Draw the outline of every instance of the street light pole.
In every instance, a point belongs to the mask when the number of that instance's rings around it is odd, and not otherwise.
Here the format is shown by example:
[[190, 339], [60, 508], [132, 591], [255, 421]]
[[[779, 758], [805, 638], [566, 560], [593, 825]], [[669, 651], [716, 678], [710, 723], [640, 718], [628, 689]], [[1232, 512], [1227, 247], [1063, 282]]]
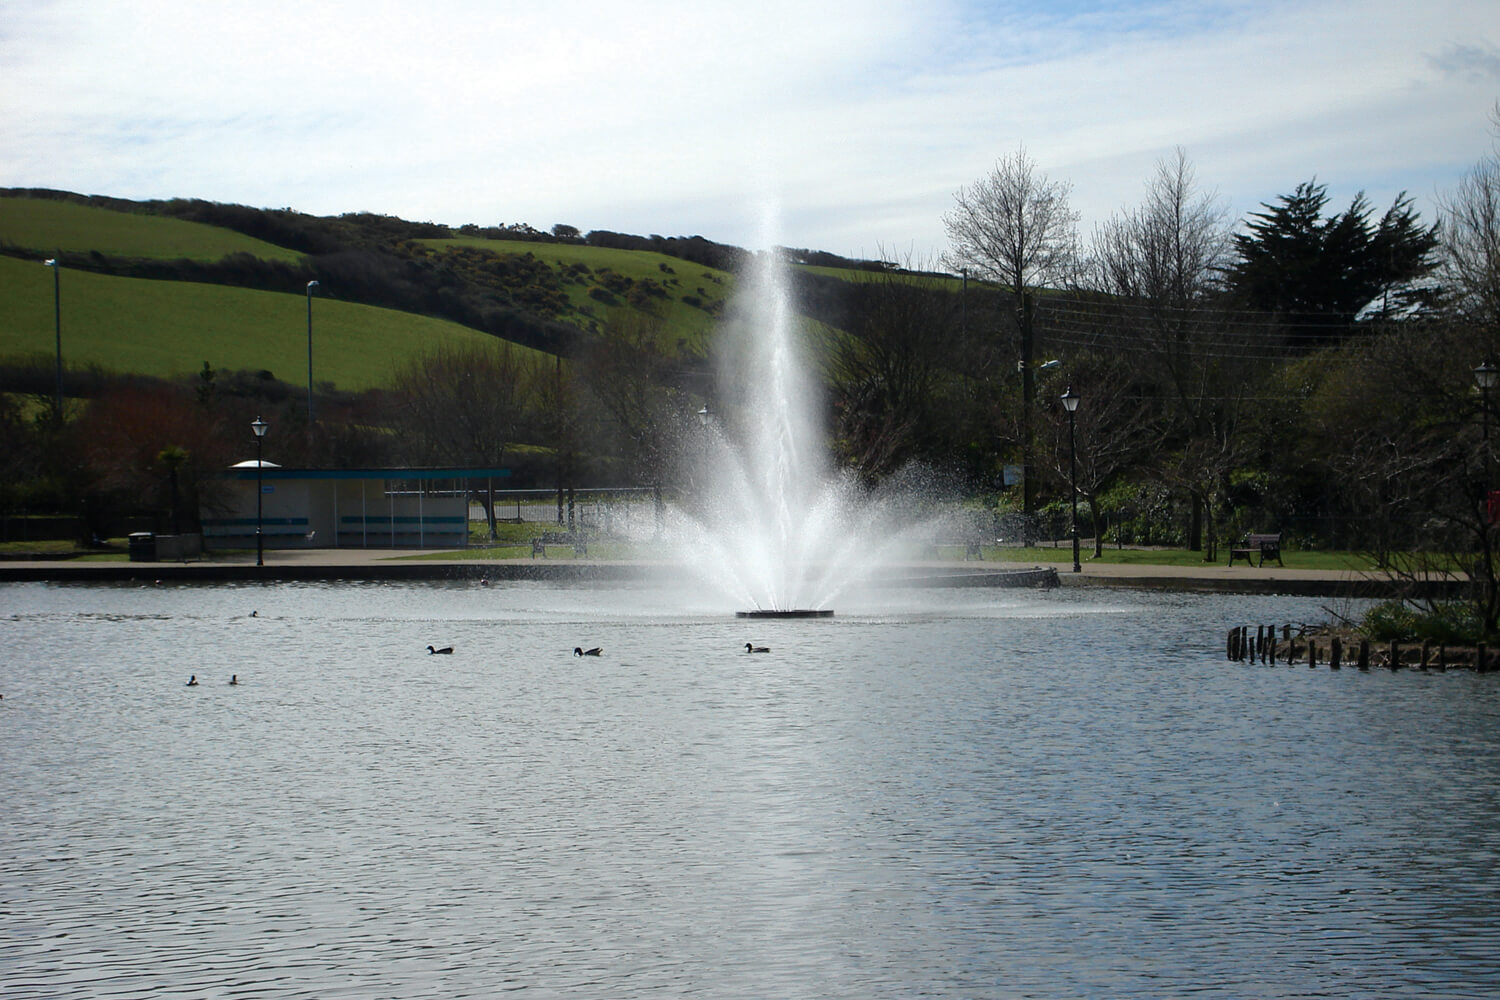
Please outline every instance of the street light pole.
[[44, 265], [52, 269], [54, 277], [54, 305], [56, 352], [56, 380], [55, 413], [56, 422], [60, 427], [63, 417], [63, 375], [61, 345], [60, 306], [60, 260], [53, 258], [44, 261]]
[[1068, 414], [1069, 423], [1070, 455], [1071, 535], [1074, 574], [1081, 572], [1077, 511], [1075, 414], [1081, 398], [1072, 392], [1070, 385], [1061, 398], [1062, 403]]
[[1491, 360], [1487, 359], [1473, 370], [1476, 383], [1481, 392], [1482, 439], [1484, 466], [1484, 475], [1483, 490], [1487, 499], [1492, 484], [1489, 439], [1489, 393], [1500, 381], [1500, 368]]
[[312, 290], [320, 284], [317, 280], [309, 280], [306, 286], [307, 312], [307, 340], [308, 374], [307, 414], [309, 427], [311, 427], [313, 420], [313, 383], [312, 338]]
[[262, 477], [263, 470], [262, 451], [263, 439], [268, 428], [267, 424], [258, 415], [251, 425], [257, 444], [256, 477], [257, 517], [256, 540], [257, 555], [256, 562], [257, 567], [264, 565], [263, 550], [263, 500]]
[[709, 441], [709, 425], [711, 417], [706, 401], [704, 407], [697, 412], [698, 419], [703, 430], [702, 443], [702, 456], [703, 460], [702, 473], [706, 477], [708, 473]]

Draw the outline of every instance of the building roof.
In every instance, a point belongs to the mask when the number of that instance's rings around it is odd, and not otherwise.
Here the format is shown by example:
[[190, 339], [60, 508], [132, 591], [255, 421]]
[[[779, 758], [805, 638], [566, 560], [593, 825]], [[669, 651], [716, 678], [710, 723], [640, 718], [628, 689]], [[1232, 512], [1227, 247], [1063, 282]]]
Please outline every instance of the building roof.
[[258, 471], [254, 460], [233, 465], [225, 474], [229, 478], [244, 479], [255, 478], [258, 473], [262, 479], [273, 480], [428, 480], [461, 479], [466, 480], [510, 477], [512, 470], [496, 468], [446, 467], [424, 468], [346, 468], [333, 469], [283, 468], [267, 462]]

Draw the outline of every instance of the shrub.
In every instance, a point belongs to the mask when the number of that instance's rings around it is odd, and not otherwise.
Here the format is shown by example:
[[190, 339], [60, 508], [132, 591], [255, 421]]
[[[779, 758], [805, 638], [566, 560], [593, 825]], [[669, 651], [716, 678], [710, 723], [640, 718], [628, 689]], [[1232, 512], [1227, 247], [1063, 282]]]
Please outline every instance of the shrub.
[[1476, 644], [1483, 638], [1481, 624], [1472, 607], [1461, 603], [1444, 603], [1424, 611], [1401, 601], [1389, 601], [1371, 608], [1363, 618], [1362, 629], [1368, 638], [1375, 641], [1427, 641], [1452, 644]]

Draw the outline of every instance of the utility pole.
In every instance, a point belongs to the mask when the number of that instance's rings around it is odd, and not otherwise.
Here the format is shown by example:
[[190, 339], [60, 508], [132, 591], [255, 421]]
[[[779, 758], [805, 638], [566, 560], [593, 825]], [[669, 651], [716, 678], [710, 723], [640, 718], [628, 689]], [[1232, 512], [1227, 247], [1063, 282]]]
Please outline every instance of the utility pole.
[[1029, 543], [1032, 530], [1032, 518], [1035, 512], [1035, 499], [1032, 466], [1034, 445], [1032, 429], [1035, 397], [1032, 296], [1022, 288], [1018, 288], [1020, 303], [1018, 315], [1020, 330], [1022, 393], [1023, 399], [1020, 425], [1022, 442], [1023, 511]]

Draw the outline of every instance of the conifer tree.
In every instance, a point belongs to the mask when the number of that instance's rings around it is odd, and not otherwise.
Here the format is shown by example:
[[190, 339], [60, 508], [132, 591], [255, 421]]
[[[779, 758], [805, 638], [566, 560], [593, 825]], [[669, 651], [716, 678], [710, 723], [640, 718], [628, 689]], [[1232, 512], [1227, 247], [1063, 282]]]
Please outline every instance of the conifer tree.
[[1433, 268], [1438, 226], [1424, 227], [1404, 191], [1399, 195], [1377, 224], [1371, 224], [1371, 207], [1362, 192], [1356, 195], [1348, 209], [1325, 219], [1326, 186], [1309, 180], [1250, 218], [1245, 231], [1235, 235], [1236, 262], [1227, 270], [1227, 284], [1248, 309], [1280, 314], [1290, 321], [1307, 324], [1341, 324], [1350, 322], [1359, 310], [1385, 291], [1429, 273]]

